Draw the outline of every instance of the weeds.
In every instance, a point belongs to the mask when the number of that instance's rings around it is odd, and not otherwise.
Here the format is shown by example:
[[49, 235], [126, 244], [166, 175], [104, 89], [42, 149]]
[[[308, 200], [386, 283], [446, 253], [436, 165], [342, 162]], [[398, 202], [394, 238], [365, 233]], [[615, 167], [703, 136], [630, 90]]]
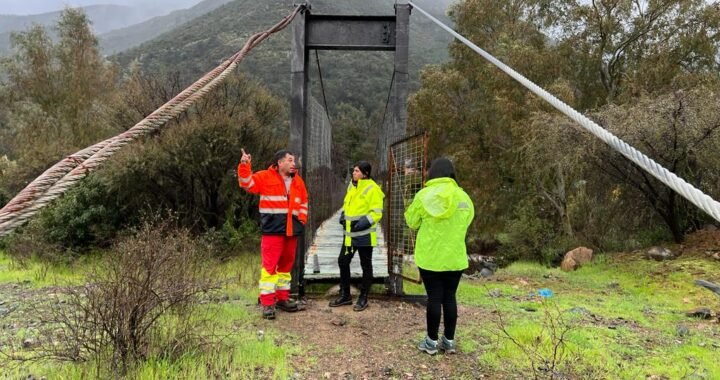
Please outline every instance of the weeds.
[[560, 309], [557, 303], [551, 300], [551, 295], [541, 292], [541, 296], [532, 296], [539, 303], [542, 314], [539, 329], [532, 329], [531, 339], [528, 340], [518, 334], [511, 333], [507, 319], [500, 310], [498, 306], [494, 301], [494, 308], [496, 335], [502, 339], [506, 340], [519, 349], [527, 360], [529, 365], [528, 372], [532, 374], [533, 379], [564, 379], [568, 372], [572, 372], [572, 364], [580, 358], [577, 352], [572, 352], [568, 345], [568, 337], [571, 332], [579, 327], [576, 321], [565, 312]]
[[[32, 355], [10, 354], [15, 360], [42, 359], [49, 358], [64, 361], [87, 361], [97, 363], [98, 367], [109, 368], [111, 373], [122, 376], [136, 363], [146, 360], [150, 357], [179, 358], [186, 352], [202, 351], [203, 347], [217, 343], [214, 336], [201, 327], [208, 324], [208, 318], [202, 314], [197, 306], [206, 294], [219, 286], [218, 277], [208, 265], [205, 248], [192, 237], [188, 231], [173, 229], [169, 221], [147, 222], [133, 235], [122, 239], [114, 249], [115, 254], [108, 255], [96, 268], [90, 271], [83, 285], [62, 288], [56, 296], [37, 306], [39, 315], [47, 315], [41, 324], [46, 327]], [[197, 331], [205, 331], [205, 335], [199, 335]]]

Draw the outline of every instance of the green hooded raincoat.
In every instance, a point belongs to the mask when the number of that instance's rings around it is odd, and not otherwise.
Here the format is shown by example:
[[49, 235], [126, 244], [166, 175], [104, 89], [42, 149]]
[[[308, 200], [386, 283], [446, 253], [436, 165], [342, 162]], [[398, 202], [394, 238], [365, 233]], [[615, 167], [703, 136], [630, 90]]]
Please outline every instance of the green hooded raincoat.
[[423, 269], [433, 271], [457, 271], [466, 269], [468, 265], [465, 240], [467, 229], [474, 217], [474, 206], [469, 196], [457, 184], [452, 178], [444, 177], [428, 181], [423, 189], [417, 193], [404, 215], [407, 224], [411, 229], [418, 230], [416, 242], [415, 259], [417, 266]]

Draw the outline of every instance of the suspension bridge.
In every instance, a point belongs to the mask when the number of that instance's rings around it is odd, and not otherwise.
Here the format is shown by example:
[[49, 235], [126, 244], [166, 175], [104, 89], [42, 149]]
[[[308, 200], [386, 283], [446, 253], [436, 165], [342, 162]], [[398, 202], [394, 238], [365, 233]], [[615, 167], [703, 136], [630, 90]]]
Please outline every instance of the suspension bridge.
[[[374, 261], [375, 277], [383, 280], [392, 294], [402, 294], [402, 280], [417, 281], [412, 262], [413, 235], [405, 226], [403, 219], [404, 206], [422, 186], [427, 165], [427, 135], [406, 136], [408, 81], [408, 64], [409, 22], [411, 11], [417, 11], [416, 15], [426, 17], [513, 79], [577, 123], [589, 132], [715, 219], [720, 222], [720, 203], [654, 161], [540, 87], [434, 17], [411, 1], [396, 1], [393, 16], [356, 16], [315, 14], [307, 3], [298, 5], [286, 16], [267, 30], [252, 35], [240, 50], [125, 132], [95, 144], [68, 156], [51, 167], [28, 185], [0, 210], [0, 236], [8, 235], [90, 173], [99, 168], [121, 149], [141, 137], [162, 130], [168, 122], [187, 110], [225, 79], [251, 51], [273, 35], [292, 25], [291, 95], [290, 148], [299, 157], [310, 195], [310, 215], [305, 242], [300, 247], [294, 275], [295, 287], [301, 293], [304, 282], [334, 280], [340, 275], [336, 262], [342, 240], [342, 232], [337, 220], [348, 178], [338, 178], [332, 158], [332, 128], [328, 115], [318, 50], [373, 50], [394, 52], [394, 65], [374, 161], [380, 170], [387, 194], [384, 220]], [[309, 96], [308, 73], [312, 52], [314, 52], [323, 94], [323, 103]], [[352, 270], [354, 278], [360, 275], [359, 262]]]

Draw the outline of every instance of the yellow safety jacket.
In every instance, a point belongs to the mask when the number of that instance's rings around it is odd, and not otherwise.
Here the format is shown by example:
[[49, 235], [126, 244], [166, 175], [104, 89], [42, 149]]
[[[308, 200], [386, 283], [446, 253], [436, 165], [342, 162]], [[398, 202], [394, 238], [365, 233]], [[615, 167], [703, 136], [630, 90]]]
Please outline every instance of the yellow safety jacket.
[[344, 225], [345, 233], [344, 245], [359, 247], [377, 245], [377, 236], [376, 231], [378, 223], [382, 217], [383, 209], [384, 194], [380, 186], [371, 179], [362, 179], [358, 181], [357, 185], [349, 184], [344, 201], [343, 210], [343, 215], [340, 222]]

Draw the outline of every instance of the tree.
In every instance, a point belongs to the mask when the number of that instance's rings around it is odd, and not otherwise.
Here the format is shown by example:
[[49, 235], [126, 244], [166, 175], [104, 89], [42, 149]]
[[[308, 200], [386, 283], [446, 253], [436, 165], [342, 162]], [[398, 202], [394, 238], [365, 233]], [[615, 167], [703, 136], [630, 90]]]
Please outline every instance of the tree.
[[[556, 222], [568, 236], [579, 236], [592, 241], [599, 246], [608, 246], [598, 236], [611, 234], [609, 230], [591, 224], [620, 225], [627, 236], [645, 230], [656, 221], [665, 225], [669, 235], [677, 242], [681, 242], [687, 232], [701, 227], [711, 221], [710, 217], [662, 183], [565, 117], [556, 113], [539, 112], [532, 119], [531, 137], [522, 149], [527, 176], [523, 180], [536, 184], [538, 193], [555, 211]], [[714, 153], [720, 146], [720, 119], [718, 111], [718, 85], [706, 85], [658, 96], [644, 96], [630, 104], [605, 106], [590, 116], [600, 124], [666, 168], [716, 199], [720, 195], [719, 177], [716, 169], [720, 162]]]
[[[658, 97], [641, 97], [637, 103], [620, 106], [608, 106], [597, 113], [596, 117], [611, 131], [648, 155], [669, 170], [717, 199], [720, 194], [720, 176], [717, 169], [720, 165], [716, 152], [720, 149], [720, 95], [717, 88], [703, 86]], [[699, 228], [711, 219], [675, 192], [617, 153], [608, 151], [602, 147], [596, 147], [593, 151], [594, 164], [604, 173], [642, 195], [648, 206], [662, 218], [677, 243], [682, 242], [687, 231]]]
[[615, 102], [618, 97], [639, 95], [643, 92], [666, 91], [682, 76], [718, 71], [717, 48], [720, 38], [720, 8], [717, 3], [709, 3], [703, 0], [662, 0], [646, 1], [624, 0], [594, 0], [589, 2], [575, 4], [561, 21], [563, 32], [559, 47], [567, 61], [572, 63], [563, 74], [576, 83], [581, 93], [580, 102], [582, 108], [591, 108]]
[[[422, 87], [410, 100], [410, 126], [431, 131], [431, 156], [444, 155], [455, 160], [460, 181], [476, 202], [476, 229], [513, 245], [510, 235], [527, 240], [522, 245], [547, 259], [553, 252], [539, 252], [561, 247], [579, 239], [599, 247], [621, 248], [639, 229], [655, 229], [657, 224], [666, 224], [676, 241], [689, 229], [705, 220], [658, 182], [631, 185], [626, 179], [644, 177], [635, 166], [613, 153], [613, 169], [600, 159], [612, 154], [596, 140], [469, 49], [457, 42], [450, 45], [452, 63], [428, 67], [422, 73]], [[468, 0], [454, 6], [450, 13], [459, 32], [539, 85], [551, 91], [578, 110], [589, 113], [608, 104], [623, 108], [616, 127], [609, 127], [632, 144], [651, 144], [628, 132], [644, 126], [650, 135], [662, 135], [650, 143], [661, 152], [678, 150], [672, 157], [681, 156], [682, 147], [667, 146], [672, 126], [632, 107], [642, 101], [646, 107], [680, 89], [706, 91], [717, 87], [717, 50], [720, 27], [720, 6], [700, 0], [663, 0], [643, 2], [627, 0], [580, 1], [511, 1], [499, 3], [482, 0]], [[695, 166], [660, 158], [656, 159], [697, 185], [701, 182]], [[708, 132], [711, 123], [698, 128]], [[703, 187], [712, 193], [714, 184]], [[655, 201], [643, 202], [654, 194]], [[542, 236], [527, 236], [531, 231]]]
[[[177, 224], [196, 233], [204, 233], [215, 229], [227, 243], [248, 243], [248, 233], [254, 232], [252, 219], [257, 215], [257, 198], [240, 190], [235, 172], [242, 147], [253, 154], [254, 170], [266, 169], [274, 152], [281, 148], [283, 139], [287, 138], [287, 125], [278, 118], [284, 114], [281, 102], [262, 87], [240, 75], [229, 75], [225, 81], [199, 101], [177, 120], [173, 121], [158, 133], [136, 142], [119, 152], [109, 161], [35, 218], [27, 230], [37, 239], [62, 248], [81, 252], [93, 247], [108, 247], [125, 228], [136, 226], [148, 215], [169, 213], [176, 216]], [[173, 84], [171, 75], [168, 83], [136, 74], [125, 86], [132, 89], [146, 86], [167, 88]], [[152, 104], [154, 96], [140, 96], [130, 106], [126, 105], [118, 108], [134, 114], [136, 106], [142, 109]]]
[[372, 124], [364, 110], [358, 109], [347, 103], [340, 103], [335, 108], [333, 114], [338, 116], [332, 119], [333, 139], [333, 166], [335, 167], [336, 175], [343, 180], [348, 176], [350, 166], [360, 160], [366, 160], [371, 161], [375, 154], [376, 142], [367, 136], [378, 136], [378, 132], [372, 130]]
[[6, 75], [6, 82], [0, 98], [6, 106], [0, 113], [0, 135], [9, 158], [17, 161], [17, 169], [3, 185], [14, 193], [50, 165], [64, 156], [111, 136], [119, 132], [111, 125], [118, 81], [117, 70], [104, 59], [99, 52], [97, 39], [90, 30], [90, 22], [81, 10], [69, 8], [63, 11], [57, 25], [58, 42], [54, 43], [42, 27], [35, 26], [25, 32], [14, 33], [11, 38], [16, 54], [1, 62]]
[[[232, 75], [177, 121], [173, 122], [158, 135], [127, 148], [99, 174], [104, 177], [111, 197], [115, 199], [112, 206], [127, 219], [136, 220], [142, 211], [172, 210], [176, 213], [181, 224], [198, 231], [222, 227], [227, 222], [236, 227], [255, 213], [255, 198], [240, 191], [235, 173], [242, 147], [253, 154], [255, 171], [267, 168], [273, 153], [282, 147], [282, 142], [287, 139], [287, 125], [278, 118], [285, 113], [280, 101], [258, 85], [239, 75]], [[148, 79], [137, 76], [139, 83], [148, 83]]]
[[[93, 120], [97, 111], [92, 108], [106, 107], [112, 103], [116, 94], [115, 90], [118, 83], [117, 68], [105, 60], [99, 50], [98, 40], [90, 28], [90, 21], [80, 8], [68, 8], [63, 11], [56, 28], [59, 40], [55, 48], [55, 57], [58, 67], [57, 75], [60, 85], [61, 114], [67, 120], [70, 127], [70, 131], [74, 137], [74, 143], [82, 147], [92, 144], [107, 136], [107, 130], [91, 128], [103, 123], [106, 128], [109, 123], [105, 120]], [[107, 117], [110, 112], [104, 113], [100, 117]]]
[[[497, 231], [509, 214], [519, 195], [525, 191], [524, 186], [516, 181], [515, 162], [517, 158], [514, 149], [524, 126], [522, 122], [530, 113], [526, 105], [530, 96], [528, 92], [464, 45], [456, 42], [450, 45], [452, 62], [442, 66], [429, 66], [422, 72], [422, 88], [411, 97], [409, 104], [410, 124], [412, 128], [429, 130], [432, 156], [447, 155], [455, 161], [459, 177], [480, 210], [476, 214], [476, 226], [486, 231]], [[552, 20], [552, 9], [542, 1], [517, 1], [497, 2], [486, 0], [470, 0], [454, 5], [450, 13], [460, 33], [541, 85], [550, 84], [560, 73], [556, 59], [541, 28]]]

